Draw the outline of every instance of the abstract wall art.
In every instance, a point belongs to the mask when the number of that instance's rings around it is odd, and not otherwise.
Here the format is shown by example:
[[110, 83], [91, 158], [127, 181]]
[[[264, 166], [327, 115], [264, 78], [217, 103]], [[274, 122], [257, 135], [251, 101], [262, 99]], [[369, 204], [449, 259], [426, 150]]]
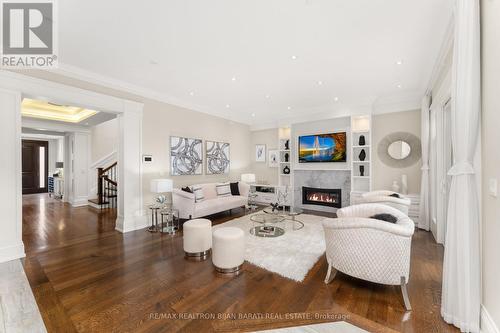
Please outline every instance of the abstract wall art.
[[228, 143], [210, 141], [206, 140], [206, 175], [219, 174], [225, 174], [229, 173], [230, 169], [230, 144]]
[[202, 146], [202, 140], [198, 139], [170, 136], [170, 171], [172, 176], [183, 175], [201, 175], [203, 171]]
[[256, 150], [255, 155], [256, 153], [255, 160], [257, 162], [265, 162], [266, 160], [266, 145], [264, 144], [258, 144], [254, 147], [256, 147]]

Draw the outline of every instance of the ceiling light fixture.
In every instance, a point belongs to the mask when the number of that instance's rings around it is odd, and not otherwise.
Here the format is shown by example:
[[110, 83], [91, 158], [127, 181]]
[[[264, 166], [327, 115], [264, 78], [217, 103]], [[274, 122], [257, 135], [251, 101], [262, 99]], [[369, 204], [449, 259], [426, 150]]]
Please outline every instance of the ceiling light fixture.
[[397, 84], [397, 88], [401, 89], [402, 87], [402, 85], [401, 84]]
[[267, 99], [270, 98], [270, 95], [265, 95], [266, 100]]
[[228, 104], [227, 103], [225, 107], [227, 108], [230, 108], [230, 105]]
[[287, 106], [287, 109], [290, 110], [291, 110], [291, 106]]
[[297, 56], [293, 55], [291, 57], [292, 60], [296, 60], [297, 58]]
[[339, 98], [338, 97], [334, 97], [334, 101], [337, 102], [338, 102]]
[[192, 91], [190, 92], [189, 93], [190, 96], [194, 96], [194, 92]]
[[257, 115], [254, 113], [252, 113], [251, 116], [254, 117]]
[[397, 65], [402, 65], [403, 63], [403, 61], [401, 60], [399, 60], [397, 61], [396, 62]]
[[236, 81], [236, 77], [232, 77], [231, 79], [232, 81]]
[[323, 81], [318, 81], [318, 83], [317, 81], [318, 85], [322, 85], [323, 83]]

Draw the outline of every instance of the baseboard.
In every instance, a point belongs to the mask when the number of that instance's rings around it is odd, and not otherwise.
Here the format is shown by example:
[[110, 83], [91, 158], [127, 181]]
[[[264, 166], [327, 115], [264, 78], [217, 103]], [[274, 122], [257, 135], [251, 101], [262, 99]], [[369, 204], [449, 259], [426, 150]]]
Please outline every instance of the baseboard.
[[481, 333], [500, 333], [500, 332], [497, 326], [493, 320], [484, 306], [485, 305], [481, 305]]
[[22, 242], [19, 244], [0, 248], [0, 263], [9, 261], [25, 257], [24, 245]]
[[73, 200], [69, 203], [71, 203], [72, 207], [78, 207], [87, 206], [88, 204], [88, 197], [83, 197], [85, 198], [80, 198], [76, 200]]
[[147, 227], [148, 227], [148, 221], [147, 216], [143, 215], [138, 215], [136, 216], [135, 216], [132, 223], [128, 223], [130, 222], [124, 220], [124, 218], [119, 216], [116, 221], [116, 225], [115, 230], [116, 230], [122, 233], [125, 233], [137, 230], [143, 229]]

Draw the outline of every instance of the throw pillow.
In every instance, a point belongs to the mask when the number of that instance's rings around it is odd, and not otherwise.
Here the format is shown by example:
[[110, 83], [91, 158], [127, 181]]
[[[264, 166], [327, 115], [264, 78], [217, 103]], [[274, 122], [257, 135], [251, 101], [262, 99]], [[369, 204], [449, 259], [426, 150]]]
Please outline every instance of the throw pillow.
[[216, 187], [217, 196], [220, 197], [231, 196], [231, 191], [230, 184], [228, 183], [223, 183], [221, 184], [217, 184]]
[[398, 193], [394, 193], [388, 196], [399, 198], [400, 198], [400, 195]]
[[231, 194], [235, 196], [239, 196], [240, 195], [239, 188], [239, 183], [237, 182], [233, 183], [230, 183], [230, 186]]
[[394, 216], [390, 214], [384, 213], [380, 214], [377, 214], [370, 217], [370, 218], [379, 220], [384, 221], [391, 223], [395, 223], [397, 222], [397, 218]]
[[203, 190], [201, 186], [193, 186], [191, 189], [195, 196], [195, 201], [196, 203], [204, 201], [204, 195]]
[[190, 187], [188, 186], [181, 188], [181, 190], [189, 193], [193, 193]]

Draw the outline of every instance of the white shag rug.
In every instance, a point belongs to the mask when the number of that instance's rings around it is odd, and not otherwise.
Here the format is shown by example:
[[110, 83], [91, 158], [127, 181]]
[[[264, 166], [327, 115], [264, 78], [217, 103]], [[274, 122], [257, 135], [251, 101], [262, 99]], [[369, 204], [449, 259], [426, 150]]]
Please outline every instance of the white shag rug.
[[300, 326], [286, 328], [258, 331], [260, 333], [368, 333], [368, 331], [362, 329], [349, 323], [342, 321], [337, 322], [317, 324], [312, 325]]
[[[285, 226], [285, 235], [273, 238], [268, 238], [258, 237], [250, 234], [250, 229], [258, 225], [250, 220], [251, 215], [244, 216], [213, 227], [215, 229], [222, 227], [237, 227], [245, 231], [246, 239], [246, 243], [245, 260], [255, 265], [280, 275], [298, 282], [302, 282], [305, 278], [308, 272], [325, 252], [325, 242], [322, 221], [325, 217], [303, 214], [296, 217], [296, 219], [304, 223], [304, 227], [299, 230], [292, 230], [292, 226], [291, 221], [287, 220], [277, 225], [281, 227]], [[264, 214], [262, 211], [253, 214]]]

